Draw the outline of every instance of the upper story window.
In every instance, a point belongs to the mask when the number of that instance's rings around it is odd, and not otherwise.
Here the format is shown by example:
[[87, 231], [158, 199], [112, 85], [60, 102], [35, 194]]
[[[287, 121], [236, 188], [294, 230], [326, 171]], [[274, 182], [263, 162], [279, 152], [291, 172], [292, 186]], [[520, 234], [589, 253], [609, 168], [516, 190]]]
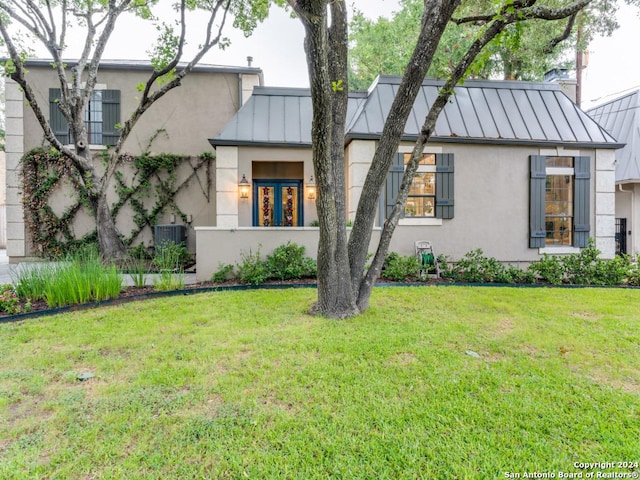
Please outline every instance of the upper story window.
[[103, 122], [103, 104], [102, 100], [103, 90], [97, 90], [92, 93], [85, 111], [84, 120], [88, 138], [90, 144], [103, 145], [103, 130], [102, 126]]
[[560, 246], [587, 247], [590, 229], [590, 158], [582, 156], [570, 157], [566, 156], [530, 156], [530, 236], [529, 247], [534, 248], [542, 248], [546, 246]]
[[[120, 135], [116, 127], [120, 120], [120, 90], [94, 90], [84, 111], [84, 120], [89, 143], [93, 145], [115, 145]], [[61, 95], [60, 89], [49, 89], [50, 107], [50, 125], [59, 141], [65, 145], [73, 142], [68, 125], [57, 105]]]

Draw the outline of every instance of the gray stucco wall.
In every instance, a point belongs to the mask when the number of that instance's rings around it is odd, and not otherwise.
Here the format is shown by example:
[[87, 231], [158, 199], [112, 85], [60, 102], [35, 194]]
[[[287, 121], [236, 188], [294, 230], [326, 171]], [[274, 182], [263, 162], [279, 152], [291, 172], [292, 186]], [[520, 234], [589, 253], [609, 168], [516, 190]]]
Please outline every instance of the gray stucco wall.
[[[193, 156], [213, 151], [207, 139], [216, 135], [240, 107], [241, 97], [239, 77], [243, 76], [243, 84], [252, 85], [260, 82], [259, 75], [194, 71], [183, 80], [181, 85], [160, 99], [141, 117], [122, 150], [135, 156], [148, 149], [152, 153], [166, 152]], [[43, 144], [43, 132], [32, 111], [25, 103], [22, 93], [14, 82], [7, 81], [7, 136], [9, 145], [7, 151], [7, 182], [8, 254], [14, 261], [33, 254], [24, 226], [19, 161], [24, 153]], [[211, 167], [211, 180], [208, 192], [206, 174], [204, 168], [191, 188], [181, 191], [176, 200], [182, 211], [193, 218], [192, 225], [215, 225], [215, 162]], [[147, 79], [149, 71], [101, 68], [98, 75], [99, 88], [121, 90], [121, 121], [125, 120], [136, 107], [139, 94], [135, 86]], [[27, 75], [45, 116], [49, 116], [49, 89], [58, 87], [58, 80], [54, 70], [50, 68], [31, 66]], [[123, 211], [118, 218], [118, 227], [127, 236], [132, 222], [132, 212]], [[75, 228], [79, 235], [92, 227], [92, 220], [86, 215]], [[178, 182], [194, 171], [186, 164], [178, 170]], [[195, 235], [190, 227], [188, 243], [191, 250], [195, 250]], [[172, 217], [168, 214], [161, 218], [159, 223], [169, 223]], [[143, 239], [148, 245], [152, 241], [148, 231]], [[57, 196], [64, 200], [68, 195], [63, 193]]]
[[453, 219], [443, 220], [441, 226], [403, 226], [395, 233], [390, 250], [406, 253], [413, 248], [414, 240], [431, 240], [437, 253], [444, 253], [458, 259], [472, 249], [481, 248], [486, 255], [513, 262], [535, 260], [538, 256], [538, 249], [528, 249], [529, 217], [529, 155], [539, 155], [539, 148], [505, 146], [501, 147], [482, 145], [443, 145], [443, 152], [455, 154], [455, 215]]
[[[149, 149], [153, 152], [166, 152], [195, 155], [212, 150], [207, 140], [218, 134], [239, 108], [238, 74], [222, 73], [192, 72], [182, 82], [181, 86], [173, 89], [151, 106], [139, 120], [124, 147], [122, 151], [136, 155], [147, 149], [151, 138], [161, 130]], [[112, 70], [100, 68], [97, 82], [106, 88], [121, 91], [121, 119], [125, 120], [136, 107], [139, 96], [136, 86], [147, 79], [150, 72], [135, 70]], [[59, 84], [54, 70], [35, 67], [30, 67], [27, 77], [37, 95], [42, 109], [47, 117], [49, 110], [49, 88], [57, 88]], [[24, 132], [25, 144], [25, 151], [42, 144], [43, 135], [41, 127], [30, 109], [26, 107]]]
[[[457, 260], [471, 250], [479, 248], [487, 255], [508, 263], [525, 264], [540, 258], [543, 250], [529, 248], [529, 180], [530, 176], [529, 155], [582, 155], [591, 157], [590, 221], [591, 227], [590, 237], [599, 235], [605, 250], [605, 256], [612, 256], [609, 246], [613, 240], [613, 175], [613, 157], [609, 151], [583, 150], [568, 150], [527, 146], [466, 145], [442, 144], [429, 146], [455, 155], [455, 217], [449, 220], [432, 220], [425, 223], [441, 223], [437, 225], [398, 225], [389, 249], [405, 255], [414, 253], [414, 242], [418, 240], [430, 240], [437, 254], [445, 254]], [[261, 251], [265, 255], [278, 245], [291, 241], [307, 245], [307, 252], [314, 257], [317, 246], [316, 229], [251, 229], [251, 201], [240, 205], [238, 228], [196, 229], [198, 256], [198, 278], [206, 281], [217, 268], [219, 262], [232, 263], [238, 260], [240, 251], [262, 247]], [[261, 149], [238, 147], [239, 174], [250, 171], [250, 162], [257, 158], [271, 159], [302, 158], [296, 149], [290, 149], [287, 154], [279, 149]], [[568, 248], [565, 253], [569, 253], [574, 249]], [[306, 169], [310, 169], [310, 157], [308, 163]]]
[[529, 180], [530, 176], [529, 157], [533, 155], [581, 155], [590, 157], [591, 180], [590, 197], [590, 237], [598, 236], [599, 246], [607, 258], [612, 256], [614, 211], [613, 206], [613, 164], [604, 158], [603, 152], [589, 149], [571, 151], [532, 147], [476, 145], [443, 145], [443, 152], [455, 154], [455, 218], [443, 221], [441, 226], [401, 226], [395, 234], [391, 244], [391, 250], [408, 253], [416, 240], [431, 240], [437, 253], [444, 253], [456, 259], [473, 249], [480, 248], [489, 256], [511, 263], [530, 262], [540, 258], [542, 251], [529, 248]]

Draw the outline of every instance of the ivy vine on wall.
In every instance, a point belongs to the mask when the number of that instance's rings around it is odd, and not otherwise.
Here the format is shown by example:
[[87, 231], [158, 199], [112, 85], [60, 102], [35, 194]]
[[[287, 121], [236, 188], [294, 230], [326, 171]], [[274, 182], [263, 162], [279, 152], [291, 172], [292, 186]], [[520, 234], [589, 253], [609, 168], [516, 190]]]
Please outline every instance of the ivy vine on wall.
[[[69, 160], [54, 149], [36, 148], [22, 157], [23, 197], [25, 223], [36, 253], [44, 256], [57, 257], [79, 245], [97, 242], [95, 227], [88, 233], [80, 237], [75, 235], [74, 227], [78, 214], [83, 210], [95, 217], [82, 180]], [[209, 203], [211, 188], [211, 169], [214, 156], [207, 152], [196, 158], [171, 154], [146, 154], [136, 157], [123, 155], [123, 165], [130, 166], [131, 174], [126, 174], [120, 171], [115, 174], [115, 191], [118, 199], [111, 206], [111, 213], [115, 220], [127, 205], [132, 209], [135, 227], [127, 234], [123, 234], [123, 242], [128, 246], [134, 245], [147, 226], [153, 231], [153, 227], [165, 212], [172, 211], [186, 223], [187, 216], [176, 203], [176, 194], [196, 182]], [[75, 196], [61, 214], [56, 214], [51, 204], [51, 197], [54, 192], [66, 188]], [[191, 170], [184, 180], [178, 182], [177, 168], [189, 165]], [[204, 169], [205, 181], [197, 174]]]
[[[97, 240], [95, 229], [90, 233], [79, 239], [74, 236], [72, 225], [74, 219], [86, 201], [87, 192], [77, 172], [69, 159], [63, 156], [55, 149], [38, 148], [30, 151], [22, 158], [23, 199], [25, 223], [31, 239], [37, 253], [48, 256], [59, 256], [68, 248]], [[61, 215], [57, 215], [49, 204], [48, 200], [52, 192], [56, 190], [64, 179], [68, 180], [77, 195], [77, 201], [67, 207]]]

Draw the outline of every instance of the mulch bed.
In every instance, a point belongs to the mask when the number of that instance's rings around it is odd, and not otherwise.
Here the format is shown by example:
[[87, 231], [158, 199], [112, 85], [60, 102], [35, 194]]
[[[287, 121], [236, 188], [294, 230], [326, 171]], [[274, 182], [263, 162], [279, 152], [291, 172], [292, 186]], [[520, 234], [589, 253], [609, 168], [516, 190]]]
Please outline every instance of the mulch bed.
[[[37, 316], [38, 312], [45, 312], [70, 311], [107, 304], [117, 304], [135, 300], [143, 300], [146, 298], [154, 298], [179, 294], [183, 293], [187, 294], [196, 292], [200, 290], [205, 291], [217, 289], [227, 289], [235, 287], [244, 288], [258, 288], [263, 287], [267, 288], [276, 286], [315, 285], [315, 279], [303, 279], [294, 281], [269, 281], [259, 286], [253, 287], [239, 284], [235, 281], [231, 280], [223, 283], [215, 283], [210, 281], [187, 285], [183, 289], [175, 291], [160, 291], [151, 286], [140, 287], [130, 286], [124, 287], [117, 298], [102, 302], [94, 302], [87, 305], [70, 305], [65, 307], [55, 308], [49, 307], [47, 303], [43, 300], [31, 301], [30, 308], [25, 311], [26, 301], [20, 301], [22, 313], [16, 316], [32, 316], [27, 314], [34, 314], [33, 316]], [[10, 315], [5, 312], [0, 312], [0, 319], [16, 315]]]
[[[124, 287], [117, 298], [102, 302], [95, 302], [83, 305], [73, 305], [57, 308], [50, 308], [44, 300], [31, 301], [30, 311], [24, 312], [25, 302], [21, 302], [23, 313], [15, 315], [9, 315], [0, 311], [0, 321], [12, 318], [18, 319], [38, 316], [49, 313], [53, 314], [107, 305], [115, 305], [129, 301], [140, 300], [176, 295], [209, 291], [217, 289], [225, 290], [229, 289], [276, 288], [311, 287], [316, 286], [316, 279], [298, 279], [294, 280], [271, 280], [256, 286], [240, 284], [235, 279], [222, 283], [217, 283], [209, 281], [186, 285], [184, 289], [173, 291], [158, 291], [152, 286], [139, 287], [131, 286]], [[419, 285], [449, 283], [449, 281], [439, 278], [430, 278], [417, 284]], [[387, 284], [394, 283], [386, 280], [381, 281]]]

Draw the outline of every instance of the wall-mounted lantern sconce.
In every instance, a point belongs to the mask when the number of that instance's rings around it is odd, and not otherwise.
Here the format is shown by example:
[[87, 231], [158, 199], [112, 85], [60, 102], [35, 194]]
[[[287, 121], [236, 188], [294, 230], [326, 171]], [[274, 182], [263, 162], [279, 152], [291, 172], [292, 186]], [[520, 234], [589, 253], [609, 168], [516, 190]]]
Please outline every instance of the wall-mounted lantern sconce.
[[307, 192], [307, 196], [309, 200], [315, 200], [316, 196], [316, 185], [314, 181], [313, 176], [310, 176], [308, 183], [306, 185]]
[[249, 197], [249, 193], [250, 185], [247, 179], [245, 174], [243, 174], [241, 179], [238, 185], [239, 189], [240, 198], [242, 199], [246, 199]]

